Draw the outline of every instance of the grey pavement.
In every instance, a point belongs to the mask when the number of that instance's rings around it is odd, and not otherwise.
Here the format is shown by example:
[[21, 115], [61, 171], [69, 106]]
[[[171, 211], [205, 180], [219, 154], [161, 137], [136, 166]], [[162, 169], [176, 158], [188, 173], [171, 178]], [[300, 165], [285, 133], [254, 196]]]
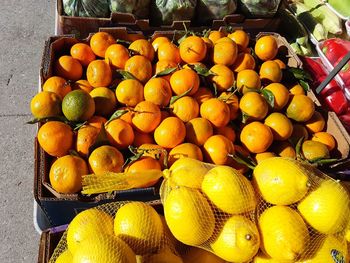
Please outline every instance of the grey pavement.
[[27, 125], [24, 123], [31, 118], [29, 106], [30, 100], [37, 91], [38, 83], [38, 74], [44, 42], [47, 37], [54, 34], [54, 22], [55, 0], [26, 0], [10, 1], [0, 0], [0, 87], [1, 91], [0, 102], [0, 235], [0, 263], [37, 262], [37, 256], [39, 244], [39, 235], [35, 230], [33, 224], [33, 143], [36, 130], [36, 126]]

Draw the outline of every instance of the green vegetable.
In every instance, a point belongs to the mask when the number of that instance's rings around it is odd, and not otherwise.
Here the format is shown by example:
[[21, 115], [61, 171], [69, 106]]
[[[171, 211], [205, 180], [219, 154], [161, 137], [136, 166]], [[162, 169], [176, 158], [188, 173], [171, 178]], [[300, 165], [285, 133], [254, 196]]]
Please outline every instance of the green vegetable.
[[328, 3], [341, 15], [345, 17], [350, 17], [350, 0], [328, 0]]
[[227, 15], [234, 13], [236, 11], [237, 5], [236, 0], [198, 0], [196, 10], [196, 23], [201, 24], [206, 24], [210, 22], [215, 19], [222, 19]]
[[303, 23], [308, 30], [313, 34], [317, 41], [319, 41], [323, 40], [327, 38], [327, 33], [322, 24], [317, 21], [311, 14], [309, 11], [311, 9], [302, 3], [298, 2], [296, 2], [292, 4], [291, 5], [292, 10], [296, 13], [297, 17], [298, 20]]
[[130, 13], [135, 15], [136, 17], [141, 18], [148, 18], [149, 14], [149, 10], [150, 0], [109, 0], [110, 2], [110, 8], [111, 12], [115, 12]]
[[191, 20], [194, 14], [195, 9], [197, 0], [152, 0], [151, 9], [151, 18], [152, 24], [170, 24], [174, 21]]
[[[324, 3], [319, 0], [304, 0], [304, 4], [311, 9], [310, 10], [310, 11], [312, 15], [318, 22], [322, 23], [325, 29], [329, 32], [333, 34], [341, 34], [342, 32], [342, 26], [340, 18], [329, 9]], [[350, 9], [349, 5], [347, 9]]]
[[69, 16], [91, 17], [108, 17], [110, 12], [109, 7], [108, 0], [63, 0], [63, 2], [64, 12]]
[[281, 0], [239, 0], [240, 7], [243, 14], [250, 17], [270, 17], [274, 16], [278, 9]]

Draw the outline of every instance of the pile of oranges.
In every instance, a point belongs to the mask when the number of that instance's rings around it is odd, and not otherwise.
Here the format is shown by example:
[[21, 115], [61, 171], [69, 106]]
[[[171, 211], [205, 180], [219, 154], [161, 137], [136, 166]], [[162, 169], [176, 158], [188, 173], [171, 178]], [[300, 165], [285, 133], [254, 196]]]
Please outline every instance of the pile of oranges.
[[[79, 192], [83, 175], [91, 173], [100, 174], [108, 172], [137, 172], [149, 169], [162, 169], [184, 156], [216, 164], [231, 166], [243, 172], [249, 169], [232, 157], [237, 154], [248, 157], [258, 162], [262, 159], [277, 155], [297, 158], [295, 146], [302, 136], [305, 140], [302, 146], [302, 157], [310, 161], [329, 157], [329, 153], [337, 146], [333, 136], [324, 131], [325, 119], [315, 108], [313, 101], [305, 95], [304, 89], [296, 83], [283, 84], [283, 74], [287, 67], [281, 58], [277, 59], [278, 47], [275, 37], [270, 35], [264, 36], [252, 43], [247, 33], [240, 29], [229, 34], [218, 31], [212, 31], [204, 37], [193, 34], [182, 38], [178, 45], [166, 37], [160, 36], [151, 41], [138, 37], [129, 43], [118, 41], [105, 31], [92, 35], [89, 44], [77, 43], [71, 47], [70, 54], [59, 57], [54, 63], [54, 75], [45, 81], [41, 91], [31, 100], [31, 110], [35, 118], [49, 120], [41, 126], [38, 132], [39, 145], [50, 155], [57, 158], [50, 168], [50, 183], [57, 192], [69, 194]], [[129, 146], [133, 146], [132, 152], [138, 157], [126, 164]], [[73, 149], [77, 154], [70, 154]]]

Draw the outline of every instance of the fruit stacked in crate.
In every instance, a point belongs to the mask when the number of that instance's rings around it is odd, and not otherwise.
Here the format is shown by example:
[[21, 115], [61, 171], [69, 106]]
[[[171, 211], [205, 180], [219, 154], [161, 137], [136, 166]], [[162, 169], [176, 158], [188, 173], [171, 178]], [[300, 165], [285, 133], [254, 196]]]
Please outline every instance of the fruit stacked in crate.
[[[78, 193], [82, 188], [82, 177], [88, 179], [91, 173], [99, 176], [124, 172], [132, 180], [137, 181], [139, 174], [147, 170], [160, 171], [168, 167], [179, 158], [187, 157], [219, 165], [228, 165], [246, 173], [251, 165], [263, 159], [278, 155], [308, 161], [315, 164], [329, 161], [329, 157], [340, 157], [335, 138], [327, 131], [325, 113], [316, 109], [313, 100], [306, 95], [308, 76], [301, 69], [290, 67], [291, 62], [298, 66], [282, 38], [275, 34], [262, 34], [255, 43], [244, 30], [235, 30], [231, 33], [207, 30], [204, 34], [187, 32], [181, 38], [172, 32], [153, 36], [152, 42], [139, 34], [130, 34], [128, 40], [116, 39], [107, 32], [96, 33], [89, 40], [74, 44], [66, 54], [56, 57], [53, 64], [54, 75], [43, 83], [42, 90], [31, 100], [31, 110], [35, 118], [32, 122], [41, 122], [38, 134], [39, 145], [51, 156], [56, 157], [50, 168], [50, 183], [55, 191], [65, 194]], [[153, 186], [160, 176], [145, 181], [141, 179], [137, 187]]]

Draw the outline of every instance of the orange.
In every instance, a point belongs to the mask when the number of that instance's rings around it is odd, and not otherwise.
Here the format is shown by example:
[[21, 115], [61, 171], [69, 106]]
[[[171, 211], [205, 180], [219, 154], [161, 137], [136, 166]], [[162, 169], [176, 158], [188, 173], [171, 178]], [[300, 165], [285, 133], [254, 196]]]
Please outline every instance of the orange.
[[213, 128], [211, 124], [208, 120], [198, 117], [200, 118], [195, 118], [186, 123], [186, 141], [197, 145], [200, 146], [204, 145], [205, 141], [210, 137], [213, 135]]
[[136, 55], [127, 60], [125, 64], [124, 70], [128, 71], [129, 72], [134, 76], [141, 82], [144, 84], [145, 83], [152, 77], [152, 65], [150, 61], [146, 57], [138, 55]]
[[200, 107], [200, 116], [208, 120], [209, 120], [214, 127], [222, 127], [227, 125], [230, 120], [230, 110], [227, 104], [217, 98], [212, 98], [202, 103]]
[[244, 94], [247, 92], [251, 91], [251, 89], [260, 89], [261, 87], [261, 82], [260, 77], [254, 70], [248, 69], [246, 69], [239, 72], [238, 71], [237, 78], [237, 87], [240, 93]]
[[190, 69], [182, 69], [173, 73], [170, 79], [171, 88], [176, 95], [180, 95], [185, 93], [186, 92], [191, 89], [191, 90], [188, 95], [192, 95], [196, 93], [199, 87], [200, 81], [198, 74], [194, 71]]
[[59, 76], [65, 79], [74, 81], [78, 80], [82, 77], [83, 71], [82, 65], [81, 65], [79, 61], [70, 56], [64, 55], [59, 58], [55, 63], [54, 68], [55, 75]]
[[[154, 69], [154, 74], [157, 74], [165, 70], [173, 68], [177, 68], [177, 64], [172, 61], [162, 60], [164, 61], [159, 61], [155, 64]], [[172, 75], [172, 73], [169, 74], [164, 76], [162, 76], [160, 77], [166, 80], [170, 83], [170, 79]]]
[[154, 49], [151, 43], [148, 41], [144, 39], [139, 39], [132, 42], [129, 47], [129, 50], [133, 51], [138, 55], [140, 55], [146, 57], [148, 60], [153, 61], [155, 53]]
[[193, 98], [189, 96], [185, 96], [178, 99], [170, 106], [174, 115], [176, 116], [184, 122], [187, 122], [199, 116], [199, 106], [196, 100]]
[[240, 100], [239, 107], [243, 113], [249, 116], [249, 119], [256, 120], [260, 120], [264, 119], [268, 112], [268, 105], [264, 97], [258, 93], [256, 92], [246, 92]]
[[271, 152], [261, 152], [263, 153], [259, 153], [255, 155], [255, 159], [258, 164], [264, 160], [269, 158], [276, 157], [275, 153]]
[[205, 158], [206, 161], [209, 162], [219, 165], [226, 165], [232, 162], [231, 158], [227, 155], [235, 153], [234, 152], [234, 147], [232, 142], [224, 136], [220, 135], [214, 135], [210, 137], [209, 137], [205, 143], [203, 147], [203, 151]]
[[153, 144], [154, 142], [153, 135], [150, 133], [143, 133], [136, 130], [135, 129], [134, 134], [135, 136], [133, 144], [136, 147], [138, 147], [144, 144]]
[[144, 90], [143, 85], [137, 80], [131, 79], [127, 79], [120, 82], [115, 91], [118, 102], [132, 107], [136, 106], [138, 103], [144, 100]]
[[113, 172], [117, 173], [122, 171], [122, 167], [124, 163], [124, 158], [122, 154], [119, 150], [112, 146], [106, 145], [96, 148], [90, 155], [88, 160], [90, 168], [93, 173], [98, 175], [102, 175], [107, 172]]
[[133, 126], [139, 131], [141, 132], [148, 133], [154, 131], [159, 124], [161, 120], [161, 113], [159, 107], [153, 103], [148, 101], [143, 101], [139, 103], [138, 103], [134, 109], [134, 115], [132, 119]]
[[245, 32], [242, 30], [235, 30], [235, 31], [227, 36], [230, 38], [238, 45], [239, 51], [243, 51], [244, 50], [248, 47], [249, 43], [249, 35]]
[[273, 61], [277, 63], [281, 69], [286, 69], [287, 67], [285, 63], [279, 59], [274, 59]]
[[37, 137], [38, 137], [38, 142], [45, 152], [52, 156], [59, 157], [63, 156], [68, 154], [69, 150], [73, 148], [73, 132], [70, 126], [62, 122], [56, 121], [51, 121], [46, 123], [42, 126], [39, 129]]
[[215, 45], [216, 41], [224, 37], [225, 37], [225, 33], [220, 31], [212, 30], [214, 31], [211, 31], [208, 37]]
[[296, 157], [296, 152], [293, 146], [287, 141], [279, 141], [278, 143], [274, 144], [272, 148], [274, 152], [275, 153], [279, 156], [284, 157], [291, 158], [295, 159]]
[[61, 114], [61, 98], [56, 93], [47, 91], [42, 91], [35, 95], [31, 101], [30, 106], [32, 115], [36, 118], [42, 118], [58, 116]]
[[302, 153], [305, 158], [310, 161], [327, 158], [329, 158], [329, 152], [328, 147], [324, 144], [318, 141], [308, 140], [307, 140], [303, 142], [301, 149], [302, 149]]
[[296, 95], [305, 95], [305, 92], [302, 86], [298, 84], [297, 84], [293, 86], [289, 91], [291, 94]]
[[79, 154], [83, 157], [85, 158], [88, 156], [90, 147], [94, 144], [99, 134], [100, 130], [99, 128], [89, 125], [84, 125], [78, 130], [76, 140], [76, 149]]
[[313, 115], [305, 124], [306, 129], [311, 133], [315, 133], [323, 131], [324, 128], [326, 123], [325, 124], [325, 120], [321, 113], [315, 111]]
[[270, 128], [266, 125], [260, 122], [255, 121], [255, 122], [250, 123], [243, 127], [243, 128], [240, 135], [240, 139], [242, 143], [250, 152], [255, 153], [260, 153], [264, 152], [269, 148], [273, 141], [273, 135]]
[[211, 89], [209, 89], [205, 87], [200, 87], [196, 93], [194, 94], [193, 95], [193, 99], [194, 97], [200, 106], [204, 101], [205, 101], [209, 99], [214, 97], [214, 96], [210, 90]]
[[70, 52], [71, 56], [76, 59], [80, 62], [82, 66], [87, 67], [90, 62], [96, 59], [96, 57], [91, 48], [89, 45], [82, 43], [77, 43], [71, 47]]
[[90, 92], [91, 97], [94, 99], [95, 105], [95, 114], [103, 116], [109, 116], [115, 111], [117, 103], [116, 97], [113, 91], [105, 87], [99, 87]]
[[203, 157], [201, 149], [196, 145], [191, 143], [183, 143], [173, 148], [169, 153], [169, 166], [170, 166], [177, 160], [184, 157], [189, 158], [195, 159], [201, 161], [203, 161]]
[[99, 129], [101, 129], [101, 126], [105, 124], [107, 121], [104, 117], [100, 116], [94, 116], [92, 117], [88, 120], [87, 125], [89, 125], [95, 127]]
[[43, 91], [48, 91], [53, 92], [60, 96], [61, 100], [63, 99], [65, 95], [71, 91], [71, 87], [67, 81], [63, 78], [56, 76], [54, 76], [49, 78], [44, 82], [43, 87]]
[[94, 88], [94, 86], [93, 88], [87, 80], [85, 80], [82, 79], [77, 81], [72, 85], [73, 90], [75, 90], [79, 89], [84, 91], [88, 93], [90, 93]]
[[144, 96], [145, 100], [153, 103], [159, 106], [164, 106], [162, 107], [168, 106], [172, 95], [172, 91], [170, 85], [168, 81], [162, 78], [152, 78], [145, 84], [144, 89]]
[[225, 127], [215, 128], [214, 130], [214, 134], [218, 135], [222, 135], [229, 139], [230, 141], [234, 142], [236, 138], [236, 134], [234, 128], [230, 126], [223, 126]]
[[52, 165], [50, 169], [49, 175], [50, 183], [54, 190], [60, 193], [65, 194], [72, 194], [76, 193], [81, 190], [82, 186], [82, 176], [88, 174], [88, 168], [86, 162], [82, 158], [75, 156], [70, 155], [66, 155], [57, 159]]
[[137, 151], [140, 153], [143, 153], [142, 156], [147, 157], [145, 156], [151, 157], [154, 159], [158, 160], [162, 167], [163, 169], [164, 163], [164, 159], [165, 159], [167, 155], [167, 151], [162, 147], [156, 144], [148, 144], [146, 143], [139, 146]]
[[286, 112], [287, 117], [294, 120], [298, 122], [305, 122], [311, 119], [311, 118], [314, 114], [315, 110], [315, 106], [313, 102], [310, 98], [305, 95], [293, 95], [287, 107]]
[[65, 96], [62, 102], [62, 111], [64, 115], [69, 121], [78, 122], [83, 122], [87, 120], [93, 116], [95, 112], [95, 104], [94, 100], [89, 93], [82, 90], [73, 90]]
[[207, 46], [205, 42], [200, 37], [196, 36], [189, 36], [182, 41], [179, 46], [180, 54], [181, 58], [184, 62], [189, 63], [199, 62], [203, 60], [206, 56], [207, 50]]
[[261, 79], [277, 83], [281, 81], [282, 79], [282, 71], [277, 63], [273, 61], [265, 61], [261, 66], [259, 73]]
[[224, 65], [215, 65], [209, 70], [215, 74], [216, 75], [210, 76], [211, 83], [212, 81], [216, 86], [219, 92], [225, 91], [232, 87], [234, 83], [235, 80], [233, 72], [226, 66]]
[[130, 58], [127, 48], [120, 44], [111, 44], [107, 49], [105, 53], [105, 61], [114, 69], [124, 69], [126, 61]]
[[331, 151], [335, 148], [337, 143], [335, 139], [330, 133], [326, 132], [318, 132], [314, 134], [313, 135], [311, 139], [313, 141], [315, 141], [320, 142], [327, 146], [328, 150]]
[[164, 43], [168, 43], [170, 42], [169, 38], [162, 36], [156, 38], [152, 41], [152, 45], [156, 53], [158, 50], [159, 46], [163, 44]]
[[243, 70], [249, 69], [254, 70], [256, 65], [254, 57], [251, 54], [247, 53], [239, 53], [235, 62], [232, 68], [234, 72], [238, 72], [237, 73]]
[[284, 114], [276, 112], [269, 114], [265, 120], [264, 124], [268, 126], [271, 130], [273, 134], [274, 140], [280, 141], [287, 140], [292, 134], [293, 130], [293, 126], [291, 122]]
[[260, 38], [259, 38], [255, 45], [255, 52], [259, 59], [265, 61], [274, 59], [278, 52], [278, 47], [276, 39], [272, 36], [264, 36]]
[[212, 57], [212, 61], [216, 64], [222, 64], [228, 66], [232, 66], [235, 62], [237, 58], [238, 54], [238, 48], [236, 43], [230, 39], [228, 38], [227, 40], [221, 39], [215, 43], [213, 52]]
[[90, 46], [93, 52], [98, 56], [103, 58], [105, 57], [105, 53], [108, 47], [111, 45], [116, 43], [115, 39], [109, 34], [105, 32], [98, 32], [93, 35], [90, 40]]
[[265, 87], [265, 89], [271, 91], [274, 97], [274, 105], [273, 109], [277, 111], [278, 111], [284, 108], [288, 102], [289, 98], [289, 92], [287, 88], [282, 84], [278, 83], [272, 83]]
[[305, 140], [307, 140], [309, 136], [308, 133], [308, 132], [304, 125], [300, 124], [293, 124], [293, 131], [291, 136], [289, 140], [294, 144], [292, 145], [296, 145], [300, 138], [304, 137]]
[[112, 72], [109, 65], [103, 60], [95, 60], [90, 63], [87, 69], [86, 76], [87, 74], [87, 79], [91, 86], [96, 87], [106, 87], [111, 84], [112, 78]]
[[169, 117], [165, 119], [160, 123], [160, 124], [155, 130], [154, 134], [154, 138], [157, 144], [165, 148], [173, 148], [178, 145], [182, 143], [184, 141], [186, 134], [186, 129], [184, 124], [179, 118], [175, 117]]
[[219, 99], [226, 103], [228, 105], [230, 112], [230, 120], [234, 120], [238, 117], [239, 113], [239, 102], [238, 97], [234, 94], [230, 92], [222, 92], [219, 97]]
[[122, 110], [122, 111], [126, 110], [127, 112], [120, 116], [120, 119], [123, 120], [129, 124], [132, 125], [132, 119], [134, 115], [134, 114], [131, 108], [127, 107], [121, 107], [123, 108], [119, 108], [118, 110]]
[[116, 147], [118, 149], [124, 149], [126, 148], [133, 143], [134, 139], [134, 133], [132, 127], [126, 122], [120, 119], [116, 119], [112, 121], [106, 126], [106, 128], [107, 136], [112, 146]]
[[179, 48], [174, 44], [170, 42], [169, 42], [161, 44], [158, 48], [158, 60], [161, 61], [171, 61], [177, 64], [181, 63], [181, 58]]

